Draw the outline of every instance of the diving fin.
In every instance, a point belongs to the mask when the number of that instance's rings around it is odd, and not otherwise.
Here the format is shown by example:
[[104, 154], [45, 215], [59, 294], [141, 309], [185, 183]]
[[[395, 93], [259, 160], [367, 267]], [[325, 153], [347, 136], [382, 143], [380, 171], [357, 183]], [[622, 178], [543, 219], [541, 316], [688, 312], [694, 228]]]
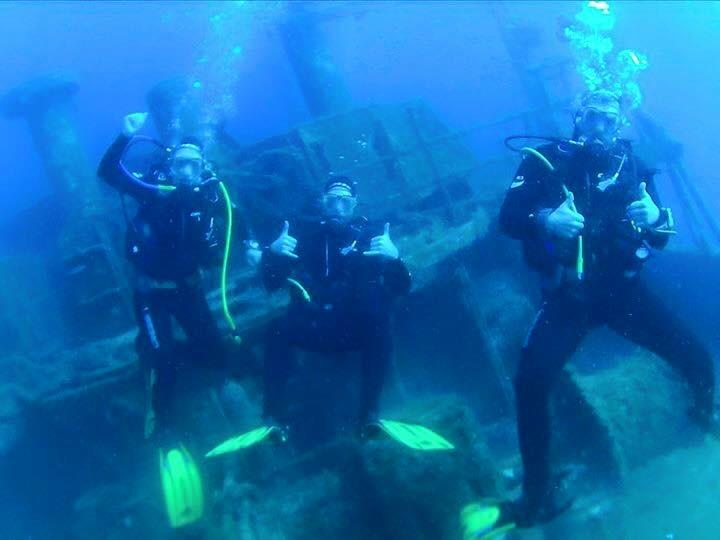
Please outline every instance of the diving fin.
[[198, 468], [186, 448], [182, 446], [171, 449], [166, 453], [161, 450], [159, 452], [159, 462], [163, 493], [170, 526], [174, 528], [179, 528], [190, 524], [198, 520], [203, 516], [204, 508], [204, 500], [202, 484]]
[[523, 499], [500, 502], [494, 499], [486, 499], [475, 503], [466, 505], [461, 511], [460, 517], [464, 540], [499, 540], [504, 538], [505, 533], [517, 528], [528, 528], [543, 525], [553, 520], [573, 506], [573, 499], [561, 504], [555, 504], [552, 498], [539, 508], [532, 510]]
[[213, 457], [234, 452], [251, 447], [271, 437], [283, 442], [287, 442], [287, 431], [277, 426], [263, 426], [226, 440], [208, 452], [204, 457]]
[[367, 428], [371, 430], [382, 432], [394, 440], [414, 450], [425, 451], [443, 451], [452, 450], [455, 448], [452, 443], [437, 433], [421, 425], [411, 424], [395, 421], [380, 419], [379, 421], [368, 425]]
[[469, 504], [462, 508], [460, 518], [463, 531], [463, 540], [500, 540], [508, 532], [517, 527], [514, 522], [504, 522], [500, 505], [495, 502], [489, 501]]

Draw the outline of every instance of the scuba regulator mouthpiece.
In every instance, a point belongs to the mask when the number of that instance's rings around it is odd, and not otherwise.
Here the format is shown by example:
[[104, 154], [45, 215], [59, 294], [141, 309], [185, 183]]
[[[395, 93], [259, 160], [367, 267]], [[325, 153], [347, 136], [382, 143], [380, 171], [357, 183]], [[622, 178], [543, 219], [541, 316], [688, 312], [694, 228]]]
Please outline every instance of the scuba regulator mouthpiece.
[[596, 157], [609, 153], [615, 145], [616, 141], [614, 137], [610, 140], [605, 140], [598, 137], [591, 137], [581, 136], [576, 140], [569, 140], [568, 143], [577, 149], [582, 151], [591, 156]]

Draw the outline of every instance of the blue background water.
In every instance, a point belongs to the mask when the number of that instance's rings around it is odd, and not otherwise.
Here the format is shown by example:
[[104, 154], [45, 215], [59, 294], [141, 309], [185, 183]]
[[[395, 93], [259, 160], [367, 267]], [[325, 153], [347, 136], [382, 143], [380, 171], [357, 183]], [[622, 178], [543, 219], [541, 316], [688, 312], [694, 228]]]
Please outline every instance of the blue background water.
[[[225, 73], [233, 87], [234, 110], [229, 119], [230, 131], [239, 141], [254, 141], [283, 131], [309, 117], [273, 22], [282, 17], [283, 4], [267, 2], [263, 7], [269, 16], [238, 16], [236, 3], [160, 2], [0, 2], [0, 40], [4, 54], [0, 91], [51, 70], [72, 73], [80, 85], [77, 113], [79, 127], [93, 164], [117, 131], [124, 113], [145, 109], [145, 91], [155, 83], [173, 75], [198, 72], [198, 60], [210, 50], [229, 56], [236, 45], [242, 48]], [[501, 42], [489, 3], [473, 2], [321, 3], [328, 16], [324, 25], [331, 53], [357, 105], [421, 99], [427, 102], [451, 128], [462, 128], [488, 122], [528, 107], [526, 99]], [[640, 77], [645, 96], [644, 109], [684, 145], [690, 173], [717, 211], [720, 179], [713, 162], [720, 146], [714, 131], [720, 92], [720, 72], [712, 67], [720, 48], [720, 4], [713, 2], [617, 2], [616, 50], [629, 46], [648, 54], [651, 67]], [[9, 187], [0, 201], [0, 209], [6, 217], [36, 201], [46, 191], [46, 180], [28, 131], [20, 120], [0, 119], [0, 158]], [[530, 57], [536, 59], [570, 57], [567, 44], [558, 39], [559, 17], [571, 19], [580, 7], [580, 2], [509, 2], [505, 7], [518, 22], [535, 24], [543, 41]], [[217, 27], [212, 17], [229, 12], [238, 24], [230, 32]], [[497, 141], [507, 134], [496, 133]]]

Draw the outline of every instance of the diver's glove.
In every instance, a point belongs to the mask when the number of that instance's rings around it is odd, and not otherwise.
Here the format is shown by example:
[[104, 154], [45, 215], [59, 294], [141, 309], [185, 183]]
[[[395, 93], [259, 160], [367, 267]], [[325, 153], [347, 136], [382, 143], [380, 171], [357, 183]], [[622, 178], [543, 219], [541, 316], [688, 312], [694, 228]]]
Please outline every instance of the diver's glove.
[[262, 257], [263, 252], [258, 242], [254, 240], [244, 240], [245, 254], [245, 261], [247, 265], [251, 268], [255, 268], [259, 267]]
[[574, 196], [572, 192], [568, 191], [565, 201], [556, 209], [548, 215], [545, 223], [546, 231], [551, 235], [560, 238], [569, 240], [577, 237], [581, 232], [584, 227], [584, 216], [577, 212], [574, 202]]
[[647, 187], [646, 182], [641, 182], [639, 186], [639, 199], [627, 206], [627, 215], [636, 227], [640, 229], [647, 229], [655, 226], [660, 218], [660, 210], [647, 191]]
[[129, 138], [135, 135], [144, 125], [148, 116], [148, 112], [141, 112], [137, 113], [132, 113], [125, 116], [123, 120], [123, 126], [122, 131], [125, 136]]
[[270, 251], [275, 255], [297, 259], [298, 255], [294, 252], [297, 246], [297, 239], [289, 235], [289, 222], [285, 220], [283, 229], [280, 235], [270, 246]]
[[363, 252], [363, 255], [370, 256], [376, 256], [388, 259], [395, 260], [399, 258], [399, 250], [393, 242], [389, 235], [390, 224], [386, 222], [383, 234], [372, 238], [369, 250]]

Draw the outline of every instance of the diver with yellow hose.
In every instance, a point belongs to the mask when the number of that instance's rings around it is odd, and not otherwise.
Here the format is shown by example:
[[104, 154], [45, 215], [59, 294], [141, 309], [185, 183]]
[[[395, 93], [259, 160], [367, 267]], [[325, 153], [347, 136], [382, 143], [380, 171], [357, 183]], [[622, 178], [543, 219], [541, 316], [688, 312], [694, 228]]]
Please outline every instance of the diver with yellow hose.
[[639, 272], [654, 250], [663, 248], [674, 231], [670, 209], [661, 208], [652, 173], [634, 154], [629, 141], [618, 138], [623, 123], [622, 104], [614, 94], [600, 90], [586, 95], [575, 117], [575, 132], [572, 139], [556, 139], [537, 148], [512, 148], [525, 154], [505, 197], [500, 214], [502, 232], [522, 242], [526, 263], [540, 275], [543, 301], [522, 350], [515, 381], [518, 438], [524, 471], [522, 496], [517, 500], [465, 508], [466, 526], [474, 532], [466, 537], [491, 539], [514, 526], [525, 527], [549, 521], [570, 505], [558, 497], [549, 462], [550, 435], [549, 398], [554, 382], [587, 333], [597, 326], [605, 326], [666, 360], [693, 390], [694, 403], [688, 414], [704, 431], [713, 429], [714, 364], [708, 352], [682, 320], [647, 288]]
[[[134, 297], [136, 317], [140, 330], [137, 342], [138, 353], [148, 373], [148, 385], [153, 386], [152, 403], [146, 425], [146, 437], [151, 436], [156, 429], [167, 429], [170, 403], [177, 370], [174, 360], [180, 348], [172, 333], [172, 318], [179, 324], [188, 338], [182, 355], [202, 365], [223, 367], [225, 358], [222, 335], [211, 312], [200, 284], [203, 269], [222, 266], [222, 288], [224, 294], [233, 216], [232, 205], [225, 187], [217, 178], [206, 161], [199, 141], [188, 139], [173, 148], [163, 150], [168, 156], [150, 171], [149, 179], [127, 169], [123, 159], [129, 147], [140, 138], [136, 135], [145, 123], [147, 113], [135, 113], [125, 117], [123, 133], [112, 145], [101, 160], [98, 175], [109, 185], [138, 203], [137, 215], [128, 221], [126, 253], [134, 271]], [[223, 293], [225, 314], [232, 331], [235, 324], [229, 314]]]
[[[134, 113], [125, 117], [123, 132], [106, 152], [99, 165], [98, 176], [113, 188], [137, 201], [138, 209], [133, 219], [127, 218], [126, 254], [134, 271], [134, 306], [139, 332], [136, 342], [136, 349], [146, 376], [148, 402], [145, 423], [145, 436], [171, 448], [167, 453], [161, 452], [163, 483], [171, 524], [181, 526], [199, 518], [202, 513], [202, 493], [196, 468], [190, 455], [173, 434], [172, 410], [179, 371], [183, 364], [226, 370], [230, 364], [230, 352], [207, 302], [201, 283], [203, 269], [221, 267], [224, 315], [231, 330], [236, 331], [227, 307], [226, 292], [227, 270], [232, 232], [238, 229], [239, 220], [233, 220], [233, 207], [226, 188], [216, 177], [206, 160], [199, 141], [187, 139], [171, 149], [136, 134], [146, 122], [147, 113]], [[143, 140], [148, 141], [160, 148], [163, 158], [145, 175], [127, 169], [124, 158], [133, 144]], [[179, 324], [187, 339], [182, 343], [173, 336], [173, 320]], [[254, 254], [259, 263], [259, 249]]]
[[295, 365], [293, 360], [295, 348], [332, 354], [356, 350], [361, 355], [362, 377], [359, 408], [355, 424], [358, 434], [369, 424], [378, 421], [379, 401], [389, 365], [392, 348], [391, 307], [395, 298], [407, 294], [411, 287], [411, 277], [390, 235], [390, 225], [378, 226], [355, 214], [357, 202], [356, 183], [348, 177], [333, 176], [327, 182], [321, 196], [321, 216], [306, 222], [294, 222], [292, 231], [287, 220], [280, 235], [263, 254], [261, 269], [265, 285], [270, 290], [290, 286], [292, 298], [287, 314], [270, 325], [266, 341], [264, 413], [270, 424], [285, 425], [289, 422], [287, 408], [285, 386]]

